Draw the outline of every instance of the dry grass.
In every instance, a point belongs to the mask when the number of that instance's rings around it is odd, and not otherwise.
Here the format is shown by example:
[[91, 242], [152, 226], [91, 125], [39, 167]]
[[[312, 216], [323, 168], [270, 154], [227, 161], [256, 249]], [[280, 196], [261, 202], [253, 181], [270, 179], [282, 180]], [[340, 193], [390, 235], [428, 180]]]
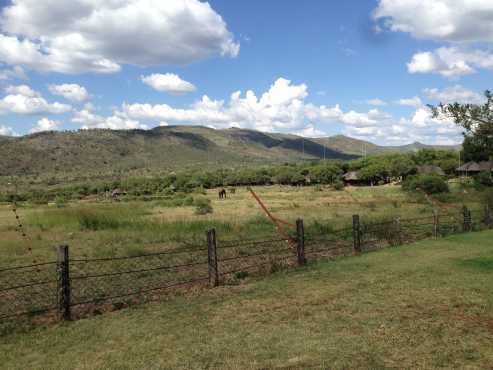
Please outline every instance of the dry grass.
[[[27, 248], [32, 246], [34, 257], [38, 260], [51, 260], [55, 258], [54, 248], [61, 243], [69, 244], [73, 255], [84, 256], [102, 256], [125, 255], [137, 248], [145, 252], [180, 246], [182, 241], [203, 243], [205, 231], [211, 227], [217, 227], [220, 238], [233, 239], [259, 237], [275, 234], [275, 230], [246, 188], [239, 188], [225, 200], [219, 200], [215, 190], [209, 190], [205, 196], [212, 201], [213, 213], [208, 215], [196, 215], [194, 207], [164, 207], [160, 201], [140, 201], [113, 203], [98, 202], [94, 199], [68, 204], [62, 208], [52, 206], [24, 206], [18, 211], [30, 240], [24, 240], [15, 229], [15, 220], [8, 204], [0, 207], [0, 265], [23, 264], [33, 260]], [[335, 228], [350, 225], [352, 214], [359, 214], [363, 217], [379, 219], [384, 216], [399, 215], [407, 217], [431, 216], [431, 207], [424, 199], [418, 200], [411, 198], [397, 186], [347, 188], [343, 191], [336, 191], [326, 188], [278, 186], [255, 187], [256, 192], [276, 216], [292, 222], [297, 218], [303, 218], [308, 225], [317, 221]], [[100, 227], [87, 227], [82, 225], [79, 217], [83, 212]], [[479, 207], [476, 194], [470, 193], [465, 200], [471, 207]], [[460, 202], [453, 205], [460, 206]]]

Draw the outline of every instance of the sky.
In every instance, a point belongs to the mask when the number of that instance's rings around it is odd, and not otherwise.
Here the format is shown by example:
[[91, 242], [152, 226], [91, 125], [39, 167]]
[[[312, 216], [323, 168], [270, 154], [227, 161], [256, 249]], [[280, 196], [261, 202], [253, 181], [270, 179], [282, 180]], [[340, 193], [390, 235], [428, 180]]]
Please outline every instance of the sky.
[[0, 135], [23, 135], [43, 131], [99, 128], [130, 129], [172, 125], [201, 125], [220, 129], [234, 127], [318, 137], [342, 134], [386, 145], [399, 145], [418, 141], [429, 144], [453, 144], [462, 142], [461, 129], [445, 117], [433, 119], [426, 105], [456, 102], [482, 104], [484, 90], [490, 88], [493, 68], [493, 0], [352, 0], [340, 1], [312, 0], [304, 2], [289, 0], [209, 0], [0, 0]]

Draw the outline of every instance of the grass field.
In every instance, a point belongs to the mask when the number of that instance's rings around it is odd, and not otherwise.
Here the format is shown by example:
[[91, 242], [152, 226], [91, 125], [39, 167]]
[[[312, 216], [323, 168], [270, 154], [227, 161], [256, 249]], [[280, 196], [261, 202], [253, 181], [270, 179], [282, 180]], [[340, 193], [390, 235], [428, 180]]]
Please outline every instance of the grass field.
[[203, 292], [199, 296], [192, 293], [164, 302], [154, 303], [66, 324], [23, 330], [15, 327], [5, 329], [0, 341], [0, 367], [7, 369], [137, 369], [186, 369], [337, 368], [366, 369], [411, 368], [484, 369], [493, 367], [493, 258], [492, 231], [464, 234], [434, 241], [427, 241], [354, 257], [341, 258], [335, 261], [310, 264], [304, 268], [279, 272], [259, 280], [250, 278], [235, 286], [225, 286]]
[[[238, 188], [227, 200], [217, 200], [217, 190], [210, 190], [205, 194], [192, 194], [186, 196], [195, 198], [206, 197], [212, 201], [213, 214], [197, 215], [194, 206], [175, 206], [176, 199], [143, 201], [143, 200], [117, 202], [103, 201], [89, 198], [81, 201], [64, 204], [60, 207], [56, 205], [23, 205], [19, 210], [20, 219], [28, 238], [23, 238], [16, 228], [16, 221], [10, 205], [0, 205], [0, 266], [30, 263], [33, 258], [38, 261], [53, 260], [55, 256], [55, 246], [67, 243], [73, 255], [84, 257], [106, 257], [144, 253], [179, 247], [183, 242], [203, 245], [206, 229], [217, 227], [219, 238], [226, 239], [258, 238], [275, 235], [275, 230], [248, 191], [244, 188]], [[352, 214], [360, 214], [363, 218], [375, 220], [385, 217], [399, 216], [408, 218], [432, 215], [432, 206], [423, 198], [409, 195], [396, 186], [346, 188], [343, 192], [321, 187], [270, 186], [254, 188], [274, 215], [293, 223], [297, 218], [303, 218], [308, 228], [323, 225], [335, 228], [350, 225]], [[445, 208], [457, 213], [463, 204], [480, 210], [480, 195], [472, 189], [466, 195], [452, 185], [452, 193], [446, 196]], [[28, 250], [29, 246], [33, 250], [32, 255]]]

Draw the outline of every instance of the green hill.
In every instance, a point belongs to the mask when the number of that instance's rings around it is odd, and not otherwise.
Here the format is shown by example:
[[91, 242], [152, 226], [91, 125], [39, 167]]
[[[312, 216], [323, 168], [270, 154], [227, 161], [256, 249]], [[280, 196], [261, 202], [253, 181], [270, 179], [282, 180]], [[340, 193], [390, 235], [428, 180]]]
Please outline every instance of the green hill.
[[324, 145], [333, 150], [342, 152], [346, 154], [350, 154], [360, 156], [365, 154], [370, 155], [398, 152], [400, 153], [413, 152], [423, 149], [452, 150], [456, 151], [460, 150], [461, 145], [428, 145], [417, 142], [400, 146], [381, 146], [362, 140], [356, 139], [342, 135], [337, 135], [331, 137], [314, 139], [314, 141], [322, 145]]
[[158, 127], [151, 130], [86, 130], [59, 132], [45, 132], [18, 137], [0, 137], [0, 176], [25, 174], [44, 175], [79, 173], [86, 176], [137, 171], [177, 170], [195, 167], [214, 167], [223, 166], [234, 167], [287, 162], [324, 158], [331, 159], [351, 159], [362, 154], [361, 148], [366, 148], [368, 155], [392, 151], [409, 151], [428, 146], [417, 143], [402, 147], [384, 147], [343, 136], [315, 139], [308, 139], [293, 135], [267, 133], [235, 128], [220, 130], [197, 126]]

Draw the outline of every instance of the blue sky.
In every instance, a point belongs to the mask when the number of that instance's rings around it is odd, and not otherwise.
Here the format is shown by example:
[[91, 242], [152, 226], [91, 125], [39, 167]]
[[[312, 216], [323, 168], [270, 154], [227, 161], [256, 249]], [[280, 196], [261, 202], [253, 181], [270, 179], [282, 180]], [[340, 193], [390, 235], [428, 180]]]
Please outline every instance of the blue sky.
[[415, 141], [444, 144], [461, 142], [460, 130], [447, 119], [432, 119], [425, 105], [454, 101], [482, 103], [481, 93], [489, 87], [493, 65], [493, 4], [488, 0], [388, 0], [308, 1], [212, 0], [207, 3], [196, 0], [121, 0], [112, 2], [100, 0], [17, 0], [12, 2], [3, 0], [0, 25], [0, 134], [21, 135], [36, 131], [87, 128], [151, 128], [159, 125], [192, 124], [218, 128], [239, 127], [312, 136], [343, 134], [383, 144], [403, 144]]

